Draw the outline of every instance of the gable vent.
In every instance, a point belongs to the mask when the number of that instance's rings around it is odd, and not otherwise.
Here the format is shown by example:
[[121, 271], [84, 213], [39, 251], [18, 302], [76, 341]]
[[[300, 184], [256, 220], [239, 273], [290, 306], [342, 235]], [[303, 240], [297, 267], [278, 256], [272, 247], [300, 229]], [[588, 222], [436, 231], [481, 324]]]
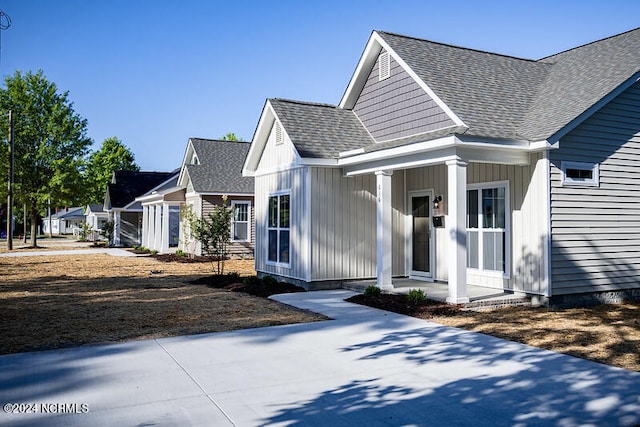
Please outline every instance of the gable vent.
[[282, 144], [283, 143], [283, 139], [282, 130], [280, 123], [276, 121], [275, 124], [275, 144], [278, 145]]
[[379, 80], [383, 80], [389, 78], [390, 76], [390, 57], [388, 52], [382, 52], [379, 57]]

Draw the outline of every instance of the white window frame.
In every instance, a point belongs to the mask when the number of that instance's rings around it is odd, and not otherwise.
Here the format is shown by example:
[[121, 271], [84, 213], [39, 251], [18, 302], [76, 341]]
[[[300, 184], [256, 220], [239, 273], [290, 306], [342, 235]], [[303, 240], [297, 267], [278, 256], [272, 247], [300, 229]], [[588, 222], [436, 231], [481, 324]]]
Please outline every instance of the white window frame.
[[[242, 243], [251, 241], [251, 202], [247, 200], [232, 200], [231, 203], [232, 212], [231, 231], [231, 242], [237, 242]], [[235, 231], [234, 233], [236, 223], [246, 223], [247, 227], [247, 239], [234, 239]], [[236, 205], [247, 205], [247, 221], [235, 221], [235, 209]]]
[[[511, 225], [510, 194], [509, 181], [497, 181], [495, 182], [488, 182], [468, 185], [464, 196], [468, 198], [468, 191], [473, 190], [478, 190], [478, 228], [471, 229], [467, 228], [467, 232], [470, 230], [478, 230], [478, 268], [467, 267], [468, 270], [476, 274], [507, 279], [511, 278]], [[496, 188], [504, 188], [505, 192], [505, 225], [503, 231], [505, 240], [504, 257], [504, 272], [496, 270], [484, 270], [483, 235], [485, 229], [482, 225], [482, 189], [494, 189]], [[467, 237], [467, 252], [469, 249], [469, 240]], [[499, 230], [494, 227], [489, 230]], [[467, 205], [467, 212], [469, 208]]]
[[[599, 187], [599, 164], [597, 163], [584, 162], [566, 161], [561, 161], [562, 185], [565, 186], [578, 186]], [[566, 173], [567, 169], [574, 169], [591, 171], [592, 175], [592, 178], [576, 178], [568, 177]]]
[[[291, 250], [292, 232], [291, 234], [292, 216], [292, 203], [291, 190], [285, 190], [267, 194], [266, 213], [266, 222], [265, 227], [266, 231], [265, 258], [267, 265], [279, 266], [283, 267], [290, 268], [292, 255]], [[282, 227], [280, 225], [280, 198], [283, 196], [289, 196], [289, 221], [288, 228]], [[280, 260], [280, 232], [286, 230], [289, 234], [289, 255], [287, 263]], [[276, 227], [271, 227], [269, 224], [269, 201], [271, 197], [277, 197], [278, 203], [277, 211], [279, 216], [276, 219]], [[271, 231], [277, 231], [277, 249], [276, 247], [277, 260], [274, 261], [269, 259], [269, 235]]]

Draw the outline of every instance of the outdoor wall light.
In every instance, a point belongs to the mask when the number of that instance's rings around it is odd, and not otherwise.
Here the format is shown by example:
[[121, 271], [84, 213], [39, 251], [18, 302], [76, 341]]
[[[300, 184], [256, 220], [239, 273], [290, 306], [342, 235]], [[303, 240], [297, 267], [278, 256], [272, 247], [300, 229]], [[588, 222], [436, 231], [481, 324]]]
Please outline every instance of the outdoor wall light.
[[435, 197], [433, 203], [433, 208], [437, 210], [438, 208], [439, 210], [440, 205], [443, 200], [443, 199], [442, 195], [439, 195]]

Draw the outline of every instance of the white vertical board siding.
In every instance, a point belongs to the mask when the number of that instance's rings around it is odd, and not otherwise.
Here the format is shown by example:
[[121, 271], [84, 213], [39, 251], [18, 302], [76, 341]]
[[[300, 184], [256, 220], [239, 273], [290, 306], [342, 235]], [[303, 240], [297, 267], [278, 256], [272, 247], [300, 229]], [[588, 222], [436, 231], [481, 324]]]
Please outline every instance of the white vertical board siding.
[[[257, 176], [255, 180], [255, 265], [257, 271], [306, 281], [308, 274], [307, 248], [308, 232], [306, 219], [308, 215], [305, 191], [308, 174], [308, 168], [296, 168], [280, 172]], [[269, 195], [290, 190], [291, 197], [290, 202], [290, 266], [274, 265], [267, 262], [267, 212]]]
[[[640, 82], [632, 86], [560, 140], [560, 148], [550, 153], [551, 167], [552, 284], [553, 295], [622, 290], [639, 287], [640, 267]], [[562, 186], [561, 161], [600, 163], [600, 180], [599, 187]]]
[[[511, 265], [506, 278], [469, 270], [466, 278], [469, 284], [543, 294], [545, 290], [546, 280], [544, 273], [544, 253], [543, 248], [547, 225], [545, 203], [547, 170], [541, 155], [531, 155], [530, 166], [514, 166], [472, 163], [468, 164], [467, 177], [468, 184], [508, 181], [511, 213], [510, 221]], [[449, 221], [447, 207], [447, 172], [445, 164], [428, 167], [406, 170], [407, 180], [406, 191], [433, 190], [434, 196], [443, 195], [445, 210], [445, 224]], [[448, 281], [448, 267], [447, 253], [448, 237], [445, 228], [433, 228], [435, 251], [434, 279]]]
[[272, 125], [272, 128], [263, 152], [257, 169], [257, 173], [283, 165], [290, 165], [296, 162], [298, 157], [294, 147], [284, 128], [282, 128], [283, 142], [280, 144], [276, 144], [276, 136]]
[[376, 277], [376, 212], [375, 195], [376, 191], [375, 176], [369, 175], [345, 178], [340, 169], [324, 168], [310, 168], [311, 192], [311, 279], [315, 281], [366, 278]]

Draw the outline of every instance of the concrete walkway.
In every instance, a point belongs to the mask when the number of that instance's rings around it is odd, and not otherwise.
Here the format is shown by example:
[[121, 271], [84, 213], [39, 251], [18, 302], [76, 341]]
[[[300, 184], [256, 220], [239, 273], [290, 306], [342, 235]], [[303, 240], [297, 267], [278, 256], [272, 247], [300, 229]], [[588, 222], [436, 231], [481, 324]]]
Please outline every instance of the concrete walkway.
[[[423, 426], [632, 425], [640, 423], [640, 374], [485, 336], [344, 302], [351, 292], [339, 290], [280, 295], [273, 299], [330, 316], [336, 320], [311, 323], [51, 351], [0, 356], [0, 402], [32, 404], [5, 409], [34, 410], [38, 413], [0, 414], [0, 425], [84, 425], [313, 426]], [[60, 412], [46, 415], [43, 410]]]

